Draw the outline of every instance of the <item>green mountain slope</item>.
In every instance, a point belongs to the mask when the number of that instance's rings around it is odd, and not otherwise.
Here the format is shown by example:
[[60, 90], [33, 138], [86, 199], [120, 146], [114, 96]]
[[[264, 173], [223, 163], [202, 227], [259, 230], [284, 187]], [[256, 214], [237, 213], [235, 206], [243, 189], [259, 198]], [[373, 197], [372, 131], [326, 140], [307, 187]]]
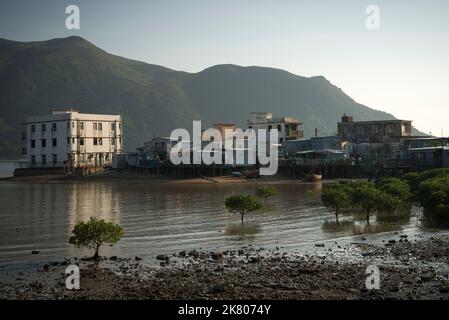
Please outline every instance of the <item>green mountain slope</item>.
[[17, 157], [20, 151], [21, 123], [30, 115], [46, 114], [52, 109], [64, 107], [73, 108], [82, 112], [123, 114], [126, 150], [133, 150], [152, 136], [169, 134], [173, 128], [182, 127], [190, 128], [192, 119], [200, 119], [208, 126], [215, 122], [234, 122], [243, 126], [251, 111], [272, 111], [277, 116], [291, 116], [300, 118], [304, 123], [305, 135], [311, 135], [316, 127], [323, 133], [336, 132], [336, 123], [344, 112], [359, 120], [392, 119], [393, 115], [371, 109], [355, 102], [323, 77], [304, 78], [278, 69], [255, 67], [242, 67], [231, 65], [219, 65], [194, 74], [172, 70], [159, 66], [131, 60], [109, 54], [78, 36], [46, 41], [23, 43], [0, 39], [0, 158]]

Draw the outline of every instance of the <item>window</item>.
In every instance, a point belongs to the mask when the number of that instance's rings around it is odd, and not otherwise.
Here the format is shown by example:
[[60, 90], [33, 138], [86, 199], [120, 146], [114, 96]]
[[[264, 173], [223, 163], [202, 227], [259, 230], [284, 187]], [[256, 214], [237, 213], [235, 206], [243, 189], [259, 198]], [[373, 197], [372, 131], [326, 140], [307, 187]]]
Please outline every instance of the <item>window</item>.
[[81, 146], [84, 146], [84, 139], [82, 138], [80, 138], [79, 143]]
[[72, 143], [75, 144], [75, 138], [72, 138]]
[[268, 128], [268, 130], [271, 130], [272, 129], [272, 125], [269, 125]]
[[52, 140], [52, 146], [55, 147], [57, 146], [57, 140], [58, 139], [54, 138]]
[[84, 128], [84, 123], [83, 122], [79, 122], [78, 124], [78, 128], [81, 130], [85, 129]]
[[75, 122], [72, 122], [72, 128], [75, 128]]
[[67, 137], [67, 144], [70, 144], [71, 142], [71, 141], [70, 137]]
[[119, 129], [121, 129], [121, 123], [119, 123]]
[[111, 123], [111, 128], [114, 132], [116, 129], [116, 124], [115, 123]]
[[96, 145], [94, 146], [98, 145], [98, 139], [97, 138], [93, 138], [93, 145]]
[[280, 133], [281, 131], [281, 125], [277, 125], [277, 129]]
[[102, 131], [102, 123], [100, 123], [102, 122], [98, 123], [98, 130], [101, 131]]
[[116, 142], [114, 138], [112, 138], [111, 141], [111, 145], [115, 146]]
[[41, 139], [41, 144], [42, 148], [45, 148], [46, 146], [46, 139]]
[[35, 146], [35, 140], [31, 140], [31, 148], [33, 148], [34, 150]]
[[103, 145], [102, 140], [102, 138], [98, 138], [98, 143], [99, 145]]
[[34, 165], [36, 161], [36, 157], [37, 156], [33, 155], [31, 157], [31, 164]]
[[41, 124], [41, 131], [44, 132], [46, 131], [46, 124]]
[[93, 130], [97, 130], [97, 123], [93, 123]]
[[52, 156], [52, 160], [53, 164], [57, 164], [57, 154], [53, 154]]
[[45, 165], [46, 163], [46, 155], [42, 155], [41, 157], [41, 161], [42, 165]]
[[56, 123], [52, 123], [52, 129], [50, 130], [55, 131], [56, 131], [57, 127], [57, 124]]
[[31, 132], [34, 133], [35, 131], [35, 125], [31, 125]]

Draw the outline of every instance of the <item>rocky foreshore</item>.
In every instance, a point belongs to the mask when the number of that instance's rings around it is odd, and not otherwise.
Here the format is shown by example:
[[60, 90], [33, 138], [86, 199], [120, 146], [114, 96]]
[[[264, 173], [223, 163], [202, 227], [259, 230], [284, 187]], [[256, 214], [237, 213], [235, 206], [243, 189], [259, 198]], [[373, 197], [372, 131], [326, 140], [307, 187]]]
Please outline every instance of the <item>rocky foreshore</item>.
[[[7, 299], [449, 299], [449, 235], [440, 235], [431, 238], [413, 237], [398, 234], [390, 240], [375, 245], [359, 243], [331, 246], [319, 243], [312, 246], [317, 250], [312, 254], [297, 254], [283, 252], [277, 248], [266, 250], [249, 246], [236, 250], [208, 252], [193, 250], [170, 255], [160, 255], [156, 257], [159, 266], [147, 264], [139, 257], [128, 258], [110, 257], [97, 262], [78, 258], [42, 265], [37, 271], [10, 273], [2, 272], [0, 280], [0, 299]], [[80, 290], [69, 291], [65, 287], [65, 268], [70, 264], [78, 265], [81, 273]], [[367, 276], [366, 271], [368, 265], [377, 265], [380, 272], [380, 289], [366, 289]], [[356, 245], [359, 258], [345, 261], [345, 253], [352, 251]]]

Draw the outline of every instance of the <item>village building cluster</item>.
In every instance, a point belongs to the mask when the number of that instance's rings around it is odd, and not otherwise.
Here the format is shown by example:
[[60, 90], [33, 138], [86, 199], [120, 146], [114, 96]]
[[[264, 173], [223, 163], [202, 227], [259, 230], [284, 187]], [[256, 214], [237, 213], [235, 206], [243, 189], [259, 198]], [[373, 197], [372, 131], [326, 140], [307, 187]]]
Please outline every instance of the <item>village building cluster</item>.
[[[300, 166], [314, 168], [331, 165], [350, 166], [365, 166], [375, 170], [398, 170], [402, 171], [421, 170], [438, 167], [449, 167], [449, 138], [426, 136], [412, 136], [412, 121], [401, 120], [354, 121], [353, 117], [345, 114], [337, 124], [336, 135], [320, 136], [317, 129], [313, 137], [305, 138], [301, 127], [302, 123], [299, 119], [291, 117], [274, 117], [272, 112], [253, 112], [247, 122], [247, 127], [242, 129], [267, 130], [278, 129], [278, 141], [276, 145], [280, 166]], [[158, 168], [170, 165], [170, 152], [179, 142], [192, 147], [192, 141], [180, 141], [172, 137], [156, 137], [146, 142], [135, 152], [123, 153], [122, 128], [121, 115], [109, 115], [87, 114], [71, 110], [53, 111], [50, 115], [29, 117], [25, 124], [26, 130], [23, 134], [24, 148], [29, 168], [63, 168], [65, 172], [74, 172], [78, 168], [100, 168], [111, 167], [117, 169], [130, 168]], [[233, 152], [243, 151], [247, 154], [258, 152], [246, 142], [240, 144], [235, 140]], [[213, 127], [225, 137], [225, 130], [235, 130], [237, 126], [231, 123], [216, 123]], [[256, 166], [246, 160], [250, 157], [246, 155], [245, 162], [239, 165], [240, 169]], [[212, 142], [208, 139], [201, 140], [202, 147]], [[224, 139], [220, 144], [224, 156]], [[192, 148], [194, 153], [205, 150]], [[226, 163], [229, 168], [238, 165]]]

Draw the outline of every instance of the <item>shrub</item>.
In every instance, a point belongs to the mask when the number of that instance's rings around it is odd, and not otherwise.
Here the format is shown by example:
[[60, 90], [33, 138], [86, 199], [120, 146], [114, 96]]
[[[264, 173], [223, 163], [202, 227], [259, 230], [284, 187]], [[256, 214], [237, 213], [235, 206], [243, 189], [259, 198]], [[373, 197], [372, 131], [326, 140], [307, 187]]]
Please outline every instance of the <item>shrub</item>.
[[329, 211], [334, 212], [336, 217], [336, 222], [339, 223], [338, 217], [340, 212], [351, 205], [351, 197], [348, 193], [344, 185], [340, 184], [333, 185], [329, 185], [322, 193], [321, 197], [323, 204], [327, 207]]
[[225, 205], [228, 210], [233, 213], [240, 213], [241, 217], [241, 221], [243, 225], [245, 214], [258, 210], [262, 208], [262, 204], [256, 196], [252, 195], [234, 195], [225, 199]]
[[409, 184], [403, 180], [396, 178], [381, 178], [376, 184], [376, 188], [390, 195], [398, 198], [398, 200], [402, 201], [404, 206], [409, 203], [413, 195], [410, 190]]
[[420, 183], [417, 194], [417, 198], [421, 206], [429, 211], [429, 210], [439, 214], [449, 212], [447, 209], [449, 205], [449, 176], [440, 176], [442, 177], [437, 177], [426, 180]]
[[103, 243], [107, 243], [114, 244], [118, 242], [123, 235], [123, 229], [118, 225], [111, 222], [107, 222], [101, 218], [101, 220], [91, 217], [88, 222], [83, 222], [76, 224], [72, 232], [73, 235], [69, 238], [69, 242], [77, 247], [86, 247], [90, 249], [94, 249], [95, 251], [93, 258], [98, 259], [99, 257], [99, 249]]
[[261, 186], [257, 188], [256, 195], [261, 198], [265, 198], [264, 199], [265, 202], [269, 197], [276, 196], [278, 193], [277, 189], [275, 187], [269, 186]]

